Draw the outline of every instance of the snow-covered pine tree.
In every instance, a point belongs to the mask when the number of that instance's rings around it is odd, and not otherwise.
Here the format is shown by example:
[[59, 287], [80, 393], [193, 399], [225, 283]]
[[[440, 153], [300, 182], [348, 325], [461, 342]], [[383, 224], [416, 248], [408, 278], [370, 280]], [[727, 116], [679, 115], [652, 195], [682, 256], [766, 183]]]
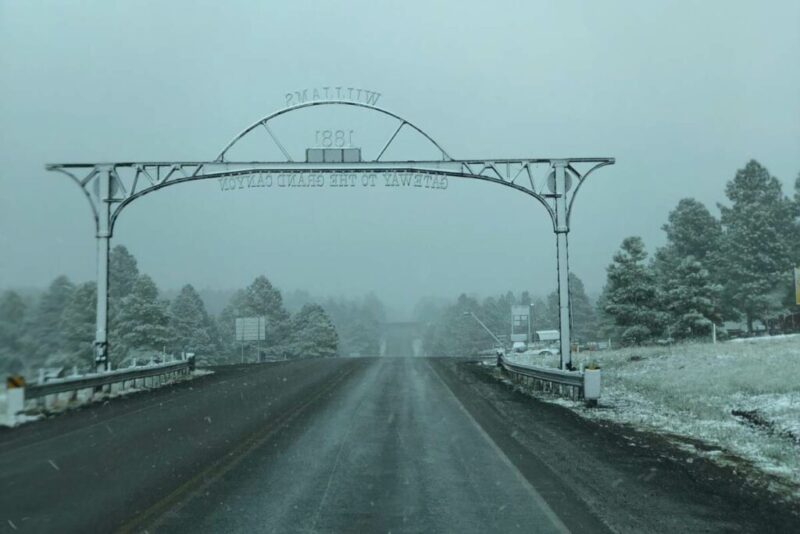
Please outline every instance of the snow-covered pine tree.
[[215, 336], [215, 327], [205, 308], [205, 304], [192, 285], [187, 284], [181, 290], [170, 305], [170, 321], [171, 343], [172, 350], [177, 354], [184, 352], [191, 352], [195, 354], [198, 361], [206, 362], [216, 359], [218, 348]]
[[713, 280], [718, 280], [722, 229], [720, 221], [711, 214], [704, 204], [692, 198], [685, 198], [680, 200], [675, 208], [669, 213], [668, 223], [662, 226], [667, 235], [667, 242], [665, 246], [658, 249], [654, 256], [654, 268], [663, 291], [669, 291], [668, 282], [673, 272], [686, 257], [691, 256], [710, 272]]
[[220, 343], [229, 360], [238, 359], [242, 346], [235, 338], [235, 322], [236, 318], [253, 317], [266, 317], [266, 340], [261, 342], [252, 342], [274, 357], [282, 357], [287, 350], [290, 340], [289, 322], [290, 317], [283, 304], [281, 292], [271, 284], [265, 275], [256, 278], [247, 288], [237, 291], [231, 298], [227, 306], [223, 310], [217, 323]]
[[678, 257], [682, 259], [691, 256], [705, 266], [705, 262], [714, 260], [719, 251], [721, 245], [722, 229], [720, 221], [710, 213], [704, 204], [692, 198], [684, 198], [679, 201], [677, 205], [669, 214], [667, 223], [661, 227], [666, 232], [668, 246], [672, 247]]
[[72, 294], [63, 311], [60, 319], [64, 340], [63, 354], [59, 361], [60, 365], [84, 367], [91, 367], [94, 361], [94, 355], [93, 344], [95, 336], [96, 322], [96, 282], [87, 282], [77, 286]]
[[31, 337], [36, 346], [34, 356], [28, 365], [35, 367], [43, 365], [45, 361], [63, 349], [64, 340], [61, 328], [61, 315], [74, 290], [74, 285], [67, 277], [62, 275], [56, 278], [40, 298], [32, 318], [31, 329]]
[[277, 356], [282, 355], [290, 341], [289, 334], [289, 314], [284, 307], [281, 292], [271, 284], [267, 277], [262, 275], [256, 278], [245, 290], [242, 305], [244, 313], [243, 317], [266, 317], [266, 339], [264, 343], [267, 352]]
[[639, 236], [623, 239], [620, 251], [616, 253], [611, 264], [607, 268], [607, 282], [605, 294], [605, 312], [614, 318], [616, 325], [621, 327], [622, 341], [627, 344], [640, 344], [661, 334], [665, 319], [663, 312], [659, 311], [659, 292], [653, 271], [645, 263], [647, 255], [643, 241]]
[[235, 338], [235, 319], [239, 317], [243, 317], [247, 316], [248, 311], [245, 306], [245, 290], [241, 289], [233, 294], [225, 307], [220, 314], [217, 323], [220, 345], [228, 360], [235, 360], [239, 355], [240, 345]]
[[108, 307], [108, 332], [110, 351], [110, 357], [113, 362], [118, 362], [122, 360], [127, 350], [122, 340], [117, 338], [117, 334], [120, 330], [117, 324], [123, 304], [122, 299], [129, 296], [132, 292], [140, 274], [137, 261], [124, 245], [116, 245], [109, 253], [109, 283], [108, 292], [109, 296]]
[[721, 220], [724, 232], [722, 243], [722, 271], [724, 279], [723, 301], [726, 312], [735, 313], [744, 317], [749, 332], [753, 332], [753, 322], [757, 319], [766, 320], [770, 314], [780, 310], [782, 304], [780, 298], [776, 298], [776, 294], [785, 294], [785, 287], [790, 287], [792, 268], [794, 263], [792, 240], [789, 234], [793, 228], [796, 210], [794, 203], [784, 196], [780, 182], [755, 160], [751, 160], [726, 186], [726, 195], [731, 202], [731, 206], [721, 206]]
[[116, 316], [113, 335], [116, 344], [112, 346], [112, 359], [116, 364], [127, 356], [140, 351], [152, 352], [159, 351], [170, 345], [169, 315], [166, 302], [158, 300], [158, 288], [148, 275], [140, 275], [137, 279], [130, 294], [120, 300], [120, 309]]
[[670, 323], [671, 335], [679, 339], [703, 337], [710, 336], [713, 324], [719, 324], [721, 320], [718, 308], [718, 301], [722, 288], [713, 282], [707, 269], [690, 255], [682, 260], [672, 273], [669, 282], [669, 289], [666, 293], [665, 300], [671, 319]]
[[21, 371], [24, 366], [24, 357], [26, 346], [26, 334], [28, 307], [24, 301], [17, 292], [8, 289], [0, 297], [0, 372], [17, 373]]
[[326, 357], [335, 357], [338, 352], [338, 337], [335, 327], [323, 308], [316, 304], [305, 304], [298, 313], [293, 316], [291, 320], [292, 343], [291, 348], [294, 357], [299, 358]]
[[111, 251], [109, 257], [109, 298], [115, 300], [123, 298], [127, 296], [132, 292], [140, 273], [138, 268], [137, 261], [124, 245], [117, 245]]

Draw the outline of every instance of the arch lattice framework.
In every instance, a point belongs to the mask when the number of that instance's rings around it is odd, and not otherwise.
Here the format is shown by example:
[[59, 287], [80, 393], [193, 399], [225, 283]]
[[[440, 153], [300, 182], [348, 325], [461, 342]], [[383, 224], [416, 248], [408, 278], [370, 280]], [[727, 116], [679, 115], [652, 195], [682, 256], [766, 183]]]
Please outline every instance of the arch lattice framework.
[[[98, 289], [95, 355], [98, 369], [108, 369], [107, 309], [109, 244], [115, 224], [122, 210], [138, 198], [166, 187], [186, 182], [251, 175], [302, 173], [410, 173], [441, 177], [479, 180], [508, 187], [532, 197], [546, 209], [557, 237], [561, 343], [561, 368], [570, 367], [570, 324], [567, 240], [572, 209], [577, 193], [590, 174], [599, 168], [615, 163], [612, 157], [522, 158], [482, 158], [454, 159], [428, 134], [410, 121], [377, 106], [353, 101], [330, 100], [307, 102], [285, 108], [263, 118], [244, 129], [225, 146], [215, 159], [207, 161], [163, 161], [71, 163], [46, 164], [47, 170], [63, 173], [79, 185], [90, 204], [95, 219], [98, 250]], [[397, 121], [397, 127], [373, 159], [347, 163], [315, 163], [294, 160], [269, 125], [273, 119], [301, 109], [316, 106], [354, 106], [382, 114]], [[384, 161], [383, 157], [403, 128], [409, 128], [431, 143], [442, 156], [439, 160]], [[263, 128], [283, 155], [283, 161], [230, 161], [227, 154], [239, 141], [259, 127]]]

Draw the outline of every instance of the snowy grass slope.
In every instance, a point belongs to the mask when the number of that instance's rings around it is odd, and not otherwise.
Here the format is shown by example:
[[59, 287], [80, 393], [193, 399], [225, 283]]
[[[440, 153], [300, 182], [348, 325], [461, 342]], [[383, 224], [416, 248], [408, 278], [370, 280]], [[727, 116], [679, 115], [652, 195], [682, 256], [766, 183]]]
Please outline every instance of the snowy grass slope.
[[[670, 347], [640, 347], [576, 355], [576, 363], [598, 362], [603, 370], [603, 391], [600, 410], [587, 409], [579, 403], [557, 400], [589, 417], [630, 424], [642, 429], [700, 440], [713, 447], [703, 453], [723, 459], [726, 451], [747, 460], [760, 470], [775, 475], [786, 481], [789, 490], [800, 498], [800, 337], [784, 337], [775, 339], [759, 338], [759, 342], [675, 345]], [[557, 361], [534, 356], [520, 355], [515, 360], [525, 363], [557, 365]]]

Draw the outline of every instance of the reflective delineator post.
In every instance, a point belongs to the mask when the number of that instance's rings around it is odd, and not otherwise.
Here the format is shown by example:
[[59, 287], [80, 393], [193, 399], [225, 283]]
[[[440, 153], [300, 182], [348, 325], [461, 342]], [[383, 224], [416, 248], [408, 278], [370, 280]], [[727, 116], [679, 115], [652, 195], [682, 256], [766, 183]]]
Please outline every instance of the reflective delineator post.
[[554, 186], [556, 222], [558, 280], [560, 351], [560, 366], [562, 370], [571, 369], [571, 349], [569, 281], [568, 232], [569, 232], [566, 196], [567, 190], [566, 161], [555, 161], [554, 166]]
[[96, 312], [96, 334], [94, 343], [96, 371], [101, 372], [108, 370], [108, 339], [107, 335], [108, 323], [108, 290], [109, 268], [109, 255], [111, 232], [110, 226], [111, 204], [112, 199], [111, 190], [111, 171], [105, 170], [98, 179], [98, 207], [97, 232], [96, 236], [97, 242], [97, 279]]

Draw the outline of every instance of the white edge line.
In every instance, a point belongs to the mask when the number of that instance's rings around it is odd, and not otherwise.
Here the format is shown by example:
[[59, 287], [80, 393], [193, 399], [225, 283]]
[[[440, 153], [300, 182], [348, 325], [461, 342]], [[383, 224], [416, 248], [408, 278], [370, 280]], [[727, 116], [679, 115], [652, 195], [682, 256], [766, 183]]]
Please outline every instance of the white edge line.
[[503, 463], [509, 467], [514, 473], [518, 479], [529, 492], [534, 500], [554, 526], [561, 532], [567, 534], [572, 533], [569, 529], [547, 503], [541, 495], [486, 432], [463, 405], [439, 374], [427, 360], [426, 363], [431, 369], [436, 378], [441, 382], [445, 389], [454, 400], [460, 409], [472, 423], [484, 439], [498, 455]]

